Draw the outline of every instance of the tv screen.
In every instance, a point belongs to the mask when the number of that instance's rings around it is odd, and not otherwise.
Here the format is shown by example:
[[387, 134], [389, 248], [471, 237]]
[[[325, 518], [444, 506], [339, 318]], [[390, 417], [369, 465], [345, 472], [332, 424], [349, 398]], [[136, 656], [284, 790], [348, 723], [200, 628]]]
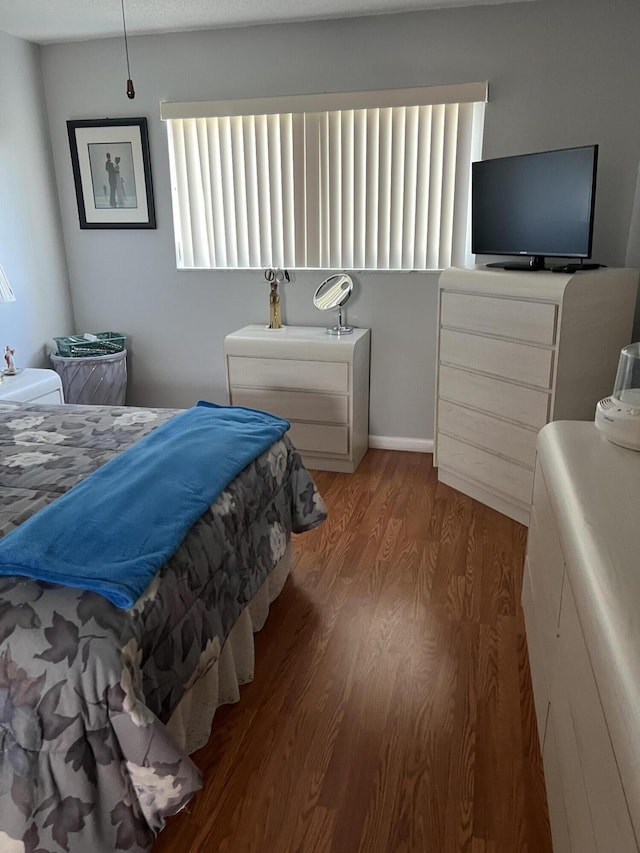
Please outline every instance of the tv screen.
[[530, 256], [527, 264], [490, 264], [509, 268], [545, 269], [544, 257], [587, 258], [591, 257], [598, 145], [585, 146], [485, 160], [472, 163], [472, 253], [484, 254]]

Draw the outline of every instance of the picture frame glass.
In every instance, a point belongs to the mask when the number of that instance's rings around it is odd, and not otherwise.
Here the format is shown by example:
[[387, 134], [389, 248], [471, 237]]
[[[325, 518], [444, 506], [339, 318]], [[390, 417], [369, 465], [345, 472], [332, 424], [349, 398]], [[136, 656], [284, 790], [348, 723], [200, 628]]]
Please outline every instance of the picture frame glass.
[[146, 119], [124, 120], [119, 125], [118, 120], [67, 122], [81, 228], [155, 228], [155, 223], [146, 127]]

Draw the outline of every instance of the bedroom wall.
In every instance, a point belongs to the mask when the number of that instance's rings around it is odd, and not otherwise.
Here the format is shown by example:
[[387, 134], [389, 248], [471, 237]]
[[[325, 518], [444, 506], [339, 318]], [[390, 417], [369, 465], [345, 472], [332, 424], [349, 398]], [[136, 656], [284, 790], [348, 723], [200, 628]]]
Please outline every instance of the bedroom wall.
[[38, 47], [0, 31], [0, 160], [1, 166], [0, 195], [0, 261], [16, 295], [16, 302], [0, 305], [0, 350], [7, 344], [15, 346], [17, 366], [50, 366], [47, 360], [47, 343], [53, 335], [65, 334], [73, 328], [73, 320], [58, 201], [54, 175]]
[[[131, 66], [137, 94], [134, 102], [126, 99], [124, 53], [121, 39], [47, 46], [42, 49], [46, 97], [74, 306], [78, 331], [110, 329], [126, 332], [131, 346], [129, 403], [188, 405], [199, 397], [226, 401], [222, 351], [224, 335], [248, 323], [267, 321], [267, 290], [260, 273], [177, 272], [175, 268], [165, 129], [159, 119], [159, 102], [438, 84], [489, 79], [491, 97], [486, 111], [485, 157], [597, 142], [601, 143], [594, 258], [609, 265], [623, 265], [640, 150], [640, 64], [637, 60], [640, 5], [637, 0], [617, 0], [612, 8], [598, 0], [538, 0], [534, 2], [296, 24], [140, 37], [130, 39]], [[347, 311], [350, 323], [372, 328], [370, 434], [410, 439], [419, 447], [432, 437], [437, 275], [356, 273], [357, 292]], [[128, 115], [148, 117], [158, 228], [154, 231], [83, 231], [79, 229], [65, 123], [66, 119]], [[314, 288], [329, 271], [300, 273], [284, 288], [283, 311], [285, 323], [323, 325], [325, 319], [310, 306]]]

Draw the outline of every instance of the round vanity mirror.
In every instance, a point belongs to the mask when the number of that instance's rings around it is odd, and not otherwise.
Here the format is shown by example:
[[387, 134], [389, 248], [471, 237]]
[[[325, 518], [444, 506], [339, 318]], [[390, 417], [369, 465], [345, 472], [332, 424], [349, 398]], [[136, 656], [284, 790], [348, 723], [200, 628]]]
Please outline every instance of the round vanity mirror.
[[338, 309], [338, 325], [326, 329], [328, 334], [347, 334], [352, 332], [353, 328], [342, 323], [342, 307], [350, 298], [353, 288], [353, 282], [350, 276], [343, 274], [334, 274], [321, 283], [316, 290], [313, 299], [314, 306], [320, 310]]

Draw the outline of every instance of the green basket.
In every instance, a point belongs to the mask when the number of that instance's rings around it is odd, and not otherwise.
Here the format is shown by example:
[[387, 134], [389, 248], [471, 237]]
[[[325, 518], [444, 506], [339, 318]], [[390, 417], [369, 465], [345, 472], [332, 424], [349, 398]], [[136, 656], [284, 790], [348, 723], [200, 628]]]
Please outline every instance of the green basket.
[[87, 340], [83, 335], [54, 337], [58, 350], [57, 355], [76, 358], [85, 357], [95, 357], [118, 353], [124, 350], [126, 336], [115, 332], [100, 332], [95, 334], [96, 340]]

